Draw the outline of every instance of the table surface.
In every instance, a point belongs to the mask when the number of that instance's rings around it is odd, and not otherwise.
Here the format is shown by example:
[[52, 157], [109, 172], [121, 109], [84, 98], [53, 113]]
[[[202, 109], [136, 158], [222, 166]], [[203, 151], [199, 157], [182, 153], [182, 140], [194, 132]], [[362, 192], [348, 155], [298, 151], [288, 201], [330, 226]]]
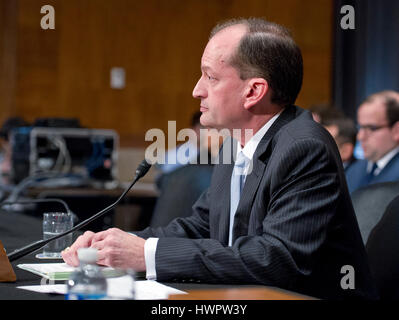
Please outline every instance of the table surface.
[[[255, 300], [259, 299], [264, 300], [272, 299], [275, 300], [285, 300], [310, 299], [308, 297], [278, 289], [264, 286], [243, 285], [239, 286], [233, 285], [222, 285], [191, 283], [163, 283], [180, 290], [187, 291], [189, 295], [181, 295], [171, 296], [170, 299], [175, 300], [246, 300], [244, 299]], [[40, 240], [42, 236], [42, 221], [38, 218], [19, 213], [0, 211], [0, 239], [8, 253], [34, 241]], [[21, 289], [17, 289], [18, 286], [35, 285], [39, 285], [41, 281], [41, 277], [30, 272], [18, 268], [17, 265], [23, 263], [58, 262], [62, 260], [38, 260], [35, 256], [39, 251], [30, 254], [11, 263], [16, 274], [17, 278], [17, 282], [5, 283], [7, 282], [0, 283], [0, 300], [64, 300], [64, 295], [38, 293]]]

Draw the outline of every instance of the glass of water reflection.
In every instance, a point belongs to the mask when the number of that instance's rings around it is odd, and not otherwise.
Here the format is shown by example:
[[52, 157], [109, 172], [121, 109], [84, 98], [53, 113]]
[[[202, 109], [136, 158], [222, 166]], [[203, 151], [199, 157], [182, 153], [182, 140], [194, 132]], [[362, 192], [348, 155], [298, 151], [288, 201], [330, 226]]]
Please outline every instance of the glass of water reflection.
[[[43, 239], [45, 240], [64, 232], [72, 228], [73, 226], [73, 218], [71, 213], [53, 212], [43, 213]], [[43, 257], [50, 258], [61, 258], [61, 253], [64, 249], [72, 244], [72, 233], [57, 239], [50, 242], [44, 246], [43, 251]]]

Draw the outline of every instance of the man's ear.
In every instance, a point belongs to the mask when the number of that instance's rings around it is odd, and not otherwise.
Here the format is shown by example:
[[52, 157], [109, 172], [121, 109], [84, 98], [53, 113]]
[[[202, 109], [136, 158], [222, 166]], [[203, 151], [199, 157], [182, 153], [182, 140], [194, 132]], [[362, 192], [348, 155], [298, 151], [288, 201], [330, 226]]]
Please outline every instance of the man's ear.
[[262, 78], [253, 78], [248, 81], [245, 98], [244, 108], [248, 110], [249, 109], [255, 105], [268, 93], [269, 89], [269, 88], [268, 84], [266, 80]]

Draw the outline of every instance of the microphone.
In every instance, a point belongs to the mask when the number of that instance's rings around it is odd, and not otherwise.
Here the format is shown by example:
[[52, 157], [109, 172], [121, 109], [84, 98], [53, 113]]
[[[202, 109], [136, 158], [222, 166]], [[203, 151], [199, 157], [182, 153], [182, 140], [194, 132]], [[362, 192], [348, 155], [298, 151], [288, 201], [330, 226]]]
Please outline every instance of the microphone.
[[103, 209], [89, 218], [76, 225], [76, 226], [62, 233], [48, 239], [44, 240], [40, 240], [23, 247], [14, 251], [7, 256], [10, 262], [20, 258], [43, 247], [48, 243], [80, 229], [111, 210], [120, 202], [138, 180], [144, 176], [149, 170], [152, 166], [144, 159], [137, 168], [135, 174], [133, 182], [129, 185], [121, 195], [114, 203]]

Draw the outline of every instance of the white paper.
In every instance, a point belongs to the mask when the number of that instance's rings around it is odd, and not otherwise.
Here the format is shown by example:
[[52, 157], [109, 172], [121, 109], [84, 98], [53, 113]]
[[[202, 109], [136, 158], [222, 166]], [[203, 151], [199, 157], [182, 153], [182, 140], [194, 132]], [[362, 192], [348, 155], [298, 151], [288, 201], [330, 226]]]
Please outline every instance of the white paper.
[[[17, 266], [22, 269], [33, 273], [43, 277], [47, 279], [60, 280], [67, 280], [72, 272], [76, 269], [75, 268], [65, 263], [36, 263], [34, 264], [18, 264]], [[108, 267], [100, 267], [103, 273], [107, 277], [112, 277], [120, 275], [119, 271], [115, 269]]]
[[33, 264], [18, 264], [17, 266], [22, 269], [32, 272], [37, 272], [37, 274], [43, 275], [47, 275], [51, 273], [62, 272], [72, 272], [76, 269], [74, 267], [70, 266], [65, 263], [37, 263]]
[[40, 285], [20, 286], [16, 288], [21, 289], [32, 291], [40, 293], [49, 293], [62, 294], [66, 294], [67, 290], [67, 286], [64, 284], [54, 284], [52, 285]]
[[168, 299], [169, 295], [176, 294], [187, 294], [186, 292], [164, 285], [156, 281], [150, 280], [144, 280], [140, 281], [136, 281], [136, 300], [157, 300]]
[[[160, 300], [167, 299], [170, 294], [186, 294], [186, 292], [167, 286], [152, 280], [142, 280], [134, 282], [135, 294], [135, 300]], [[131, 299], [133, 296], [131, 292], [131, 280], [130, 276], [122, 276], [124, 277], [110, 278], [107, 279], [108, 289], [108, 299]], [[42, 293], [66, 294], [67, 290], [66, 284], [55, 284], [51, 285], [44, 285], [22, 286], [16, 288]]]

